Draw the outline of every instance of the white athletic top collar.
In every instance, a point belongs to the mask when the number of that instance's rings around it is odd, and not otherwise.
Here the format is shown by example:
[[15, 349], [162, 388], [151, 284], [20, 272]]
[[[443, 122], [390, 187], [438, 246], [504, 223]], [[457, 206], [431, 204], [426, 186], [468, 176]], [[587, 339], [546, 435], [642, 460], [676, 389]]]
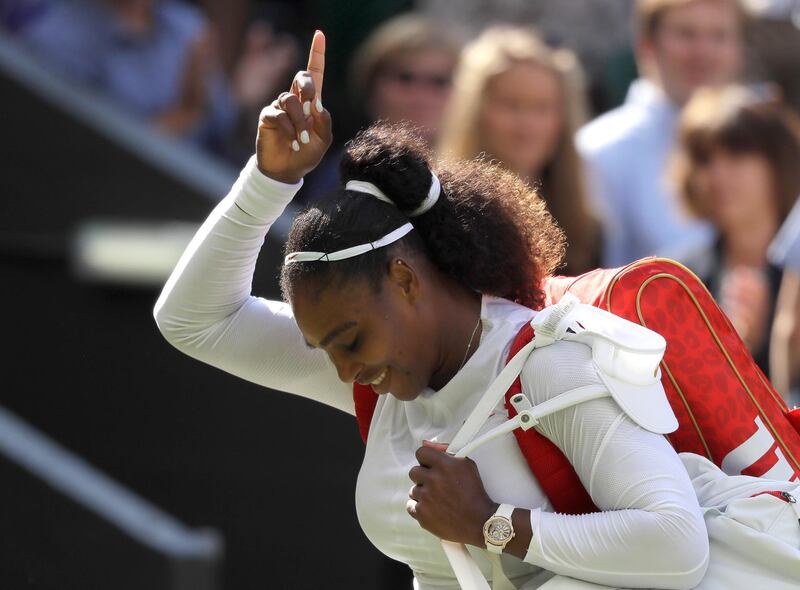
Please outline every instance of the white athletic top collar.
[[[293, 252], [285, 256], [284, 265], [296, 262], [317, 261], [334, 261], [353, 257], [392, 243], [402, 238], [413, 229], [412, 223], [407, 223], [376, 241], [358, 245], [330, 253], [309, 251]], [[438, 200], [441, 193], [441, 185], [437, 176], [431, 171], [431, 185], [427, 196], [419, 206], [407, 214], [408, 217], [415, 217], [423, 214], [430, 210]], [[345, 189], [370, 195], [386, 203], [395, 204], [375, 184], [365, 181], [351, 180], [346, 183]]]

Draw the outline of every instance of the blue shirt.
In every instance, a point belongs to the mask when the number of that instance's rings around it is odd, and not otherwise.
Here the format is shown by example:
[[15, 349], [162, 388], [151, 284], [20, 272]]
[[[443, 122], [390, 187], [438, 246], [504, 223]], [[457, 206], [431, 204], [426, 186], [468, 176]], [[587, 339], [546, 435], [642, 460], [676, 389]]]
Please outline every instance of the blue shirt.
[[791, 271], [800, 275], [800, 199], [798, 199], [780, 229], [770, 246], [768, 253], [769, 260], [774, 265], [782, 269]]
[[601, 116], [580, 129], [576, 138], [576, 145], [587, 164], [591, 193], [604, 222], [604, 247], [602, 262], [605, 267], [621, 266], [644, 256], [656, 254], [678, 243], [711, 243], [712, 234], [708, 225], [692, 219], [682, 209], [668, 178], [669, 159], [674, 149], [679, 112], [658, 87], [646, 80], [640, 79], [633, 83], [623, 105]]
[[4, 29], [9, 32], [15, 33], [23, 29], [46, 12], [51, 0], [0, 0], [0, 29]]
[[[181, 97], [185, 66], [192, 45], [206, 27], [202, 14], [191, 5], [173, 0], [155, 1], [154, 6], [154, 21], [151, 30], [143, 35], [130, 31], [102, 1], [84, 0], [59, 0], [22, 32], [22, 36], [43, 59], [61, 74], [111, 96], [134, 114], [149, 118], [177, 103]], [[197, 143], [212, 142], [225, 135], [234, 123], [237, 111], [221, 72], [214, 75], [207, 89], [209, 106], [205, 118], [187, 135]]]

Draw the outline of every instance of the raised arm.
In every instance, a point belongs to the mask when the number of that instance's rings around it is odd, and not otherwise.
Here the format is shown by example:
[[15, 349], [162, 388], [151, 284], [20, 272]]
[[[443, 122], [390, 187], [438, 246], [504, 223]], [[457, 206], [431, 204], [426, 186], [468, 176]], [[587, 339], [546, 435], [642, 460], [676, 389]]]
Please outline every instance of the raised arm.
[[256, 261], [267, 232], [302, 184], [302, 177], [318, 164], [331, 142], [331, 120], [316, 91], [324, 69], [324, 35], [317, 33], [313, 41], [308, 70], [297, 73], [290, 92], [283, 93], [260, 114], [255, 155], [251, 158], [228, 195], [213, 211], [190, 243], [166, 284], [155, 306], [154, 315], [160, 330], [168, 341], [186, 354], [248, 380], [272, 388], [312, 398], [350, 413], [354, 413], [351, 389], [340, 381], [333, 366], [322, 352], [309, 349], [305, 344], [287, 304], [254, 297], [250, 291]]

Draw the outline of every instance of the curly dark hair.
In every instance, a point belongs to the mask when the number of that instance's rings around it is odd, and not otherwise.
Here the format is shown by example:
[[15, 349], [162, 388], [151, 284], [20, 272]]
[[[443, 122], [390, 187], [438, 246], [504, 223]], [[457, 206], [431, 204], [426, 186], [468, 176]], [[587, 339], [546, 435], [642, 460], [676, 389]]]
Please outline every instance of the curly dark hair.
[[286, 253], [301, 251], [331, 252], [376, 240], [409, 221], [404, 213], [416, 209], [428, 194], [432, 169], [441, 181], [442, 193], [437, 203], [427, 212], [411, 220], [415, 229], [396, 243], [352, 258], [333, 262], [304, 262], [285, 265], [280, 276], [283, 298], [289, 301], [299, 280], [314, 279], [321, 290], [359, 276], [365, 278], [379, 292], [391, 257], [404, 248], [423, 253], [442, 271], [470, 289], [511, 300], [536, 309], [545, 305], [541, 282], [562, 263], [565, 247], [564, 237], [536, 191], [513, 174], [486, 160], [435, 160], [416, 130], [408, 125], [379, 122], [359, 133], [348, 145], [340, 166], [342, 184], [352, 180], [368, 181], [380, 188], [395, 204], [388, 204], [366, 194], [340, 189], [329, 202], [310, 208], [295, 218], [286, 243]]

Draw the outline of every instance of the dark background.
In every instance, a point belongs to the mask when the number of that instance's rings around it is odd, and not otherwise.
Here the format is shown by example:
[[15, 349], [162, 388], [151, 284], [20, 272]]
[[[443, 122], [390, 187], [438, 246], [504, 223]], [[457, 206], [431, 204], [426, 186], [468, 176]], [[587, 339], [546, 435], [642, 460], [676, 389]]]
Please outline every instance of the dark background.
[[[89, 218], [203, 221], [214, 201], [159, 170], [4, 74], [0, 74], [2, 141], [0, 145], [0, 304], [3, 311], [4, 356], [0, 404], [124, 485], [191, 527], [213, 527], [224, 537], [225, 555], [222, 576], [225, 589], [274, 588], [410, 588], [408, 568], [389, 561], [370, 545], [358, 526], [354, 506], [354, 487], [363, 449], [353, 417], [311, 402], [255, 386], [186, 357], [169, 346], [158, 333], [151, 313], [159, 288], [81, 281], [72, 270], [71, 246], [77, 225]], [[85, 545], [86, 528], [95, 526], [79, 515], [69, 520], [54, 520], [30, 507], [53, 502], [37, 488], [13, 477], [0, 496], [0, 588], [91, 588], [76, 569], [89, 552], [99, 565], [107, 558], [102, 551], [102, 526], [98, 544]], [[267, 243], [254, 292], [276, 298], [275, 277], [281, 244], [274, 238]], [[69, 539], [72, 529], [79, 540], [65, 555], [63, 538]], [[121, 563], [119, 576], [131, 575]]]

